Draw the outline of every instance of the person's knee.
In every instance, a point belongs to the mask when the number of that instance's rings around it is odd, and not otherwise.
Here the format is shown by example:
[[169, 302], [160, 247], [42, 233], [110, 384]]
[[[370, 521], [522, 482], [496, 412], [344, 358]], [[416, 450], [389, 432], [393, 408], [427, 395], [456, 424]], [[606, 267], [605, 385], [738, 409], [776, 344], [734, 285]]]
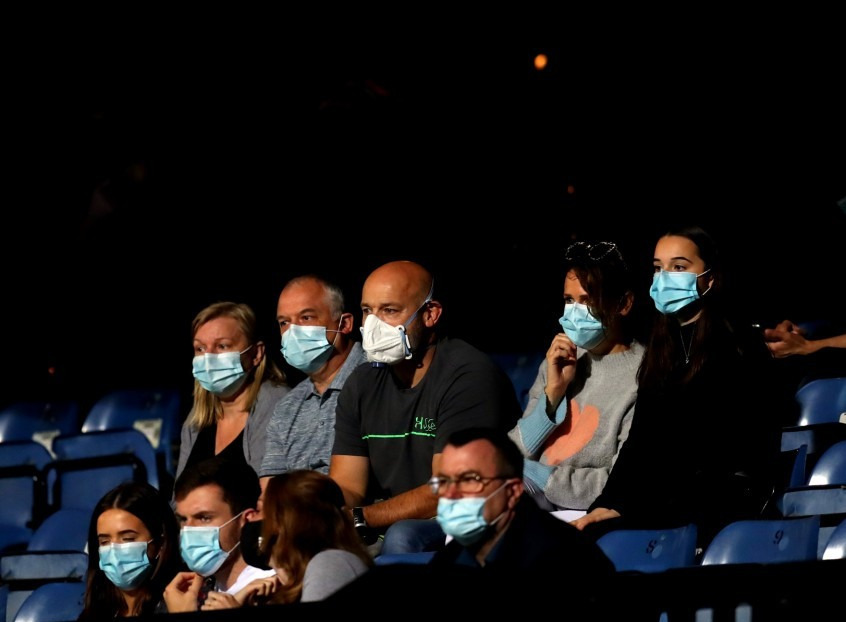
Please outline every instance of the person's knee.
[[445, 536], [436, 520], [415, 520], [411, 519], [399, 521], [388, 528], [385, 535], [381, 553], [386, 554], [408, 553], [437, 550], [444, 544]]

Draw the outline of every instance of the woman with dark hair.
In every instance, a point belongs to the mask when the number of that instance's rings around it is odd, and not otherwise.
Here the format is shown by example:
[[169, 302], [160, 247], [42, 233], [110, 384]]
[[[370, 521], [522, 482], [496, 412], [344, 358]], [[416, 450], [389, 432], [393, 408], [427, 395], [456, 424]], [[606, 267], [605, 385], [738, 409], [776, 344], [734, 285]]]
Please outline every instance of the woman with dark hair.
[[565, 254], [563, 294], [563, 314], [559, 321], [562, 331], [554, 336], [529, 393], [529, 400], [523, 416], [509, 434], [524, 454], [524, 485], [541, 508], [549, 510], [567, 510], [566, 517], [581, 516], [602, 490], [616, 458], [628, 435], [633, 416], [637, 389], [636, 375], [645, 347], [634, 339], [631, 322], [635, 300], [632, 278], [622, 255], [615, 242], [582, 242], [571, 244]]
[[78, 619], [82, 622], [108, 620], [118, 617], [133, 617], [166, 611], [162, 599], [163, 590], [181, 568], [179, 549], [179, 531], [175, 517], [167, 500], [153, 487], [145, 483], [132, 482], [119, 485], [104, 495], [93, 511], [89, 531], [88, 544], [89, 564], [83, 612]]
[[709, 234], [697, 226], [671, 230], [657, 240], [653, 261], [654, 273], [650, 294], [658, 311], [638, 375], [636, 414], [628, 438], [603, 489], [586, 516], [572, 523], [597, 537], [613, 528], [659, 528], [694, 523], [698, 526], [699, 546], [704, 548], [720, 528], [735, 520], [760, 517], [776, 483], [781, 413], [791, 402], [773, 383], [773, 361], [758, 330], [736, 318], [723, 299], [724, 273], [717, 247]]

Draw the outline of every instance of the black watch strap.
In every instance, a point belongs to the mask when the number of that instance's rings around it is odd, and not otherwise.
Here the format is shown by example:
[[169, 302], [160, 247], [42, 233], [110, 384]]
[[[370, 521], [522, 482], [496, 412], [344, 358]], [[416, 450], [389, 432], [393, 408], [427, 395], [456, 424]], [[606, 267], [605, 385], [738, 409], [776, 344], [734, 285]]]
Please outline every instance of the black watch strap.
[[352, 512], [353, 520], [355, 529], [365, 544], [368, 545], [375, 543], [378, 538], [378, 531], [369, 527], [369, 526], [364, 516], [363, 507], [353, 507]]

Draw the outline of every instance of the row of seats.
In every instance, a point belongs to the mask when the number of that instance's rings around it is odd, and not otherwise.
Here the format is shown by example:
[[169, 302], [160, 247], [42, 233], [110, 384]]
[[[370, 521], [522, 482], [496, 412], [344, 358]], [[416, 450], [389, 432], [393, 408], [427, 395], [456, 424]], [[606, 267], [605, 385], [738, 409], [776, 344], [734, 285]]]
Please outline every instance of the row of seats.
[[[695, 524], [669, 529], [620, 529], [605, 534], [597, 542], [614, 564], [618, 572], [660, 572], [671, 569], [703, 565], [753, 563], [778, 563], [846, 558], [846, 518], [843, 519], [824, 544], [822, 553], [818, 555], [820, 532], [820, 515], [788, 518], [737, 521], [728, 525], [717, 534], [697, 562], [697, 529]], [[380, 555], [376, 559], [377, 565], [428, 563], [435, 552], [421, 553]]]
[[0, 443], [0, 494], [4, 500], [0, 507], [0, 554], [21, 549], [26, 546], [41, 523], [60, 509], [79, 509], [89, 516], [99, 499], [110, 489], [126, 480], [145, 481], [158, 488], [160, 483], [156, 468], [155, 452], [147, 437], [134, 428], [120, 429], [58, 436], [53, 439], [53, 455], [40, 443], [33, 441], [20, 441]]
[[53, 439], [58, 436], [126, 428], [133, 428], [143, 433], [149, 440], [156, 452], [156, 456], [163, 470], [173, 474], [175, 470], [175, 450], [178, 446], [183, 414], [180, 393], [174, 388], [153, 387], [114, 390], [105, 394], [82, 416], [78, 402], [71, 400], [36, 400], [15, 402], [0, 410], [0, 443], [35, 440], [45, 445], [51, 452]]

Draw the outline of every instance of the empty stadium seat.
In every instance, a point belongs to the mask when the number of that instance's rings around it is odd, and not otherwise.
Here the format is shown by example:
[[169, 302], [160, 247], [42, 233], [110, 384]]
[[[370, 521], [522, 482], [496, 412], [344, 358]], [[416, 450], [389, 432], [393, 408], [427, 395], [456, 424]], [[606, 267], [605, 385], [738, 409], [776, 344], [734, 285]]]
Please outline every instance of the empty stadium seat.
[[672, 568], [693, 566], [695, 562], [697, 530], [695, 523], [672, 529], [622, 529], [611, 531], [598, 539], [597, 543], [614, 564], [616, 571], [659, 572]]
[[819, 534], [820, 519], [817, 515], [808, 517], [760, 520], [742, 520], [731, 523], [722, 529], [706, 547], [700, 565], [755, 563], [774, 563], [816, 560]]
[[50, 451], [53, 438], [60, 434], [71, 434], [79, 431], [79, 408], [77, 402], [72, 400], [58, 401], [21, 401], [10, 404], [0, 412], [0, 443], [12, 441], [29, 441], [34, 440], [42, 444]]
[[109, 392], [98, 400], [87, 413], [81, 426], [81, 431], [85, 433], [89, 432], [127, 428], [135, 428], [146, 435], [155, 451], [164, 469], [171, 475], [175, 473], [174, 457], [179, 445], [182, 417], [180, 395], [176, 389], [166, 388], [146, 388], [142, 389], [122, 389]]
[[84, 609], [85, 583], [81, 581], [72, 581], [70, 582], [55, 582], [47, 583], [36, 588], [23, 602], [14, 617], [14, 622], [75, 622]]

